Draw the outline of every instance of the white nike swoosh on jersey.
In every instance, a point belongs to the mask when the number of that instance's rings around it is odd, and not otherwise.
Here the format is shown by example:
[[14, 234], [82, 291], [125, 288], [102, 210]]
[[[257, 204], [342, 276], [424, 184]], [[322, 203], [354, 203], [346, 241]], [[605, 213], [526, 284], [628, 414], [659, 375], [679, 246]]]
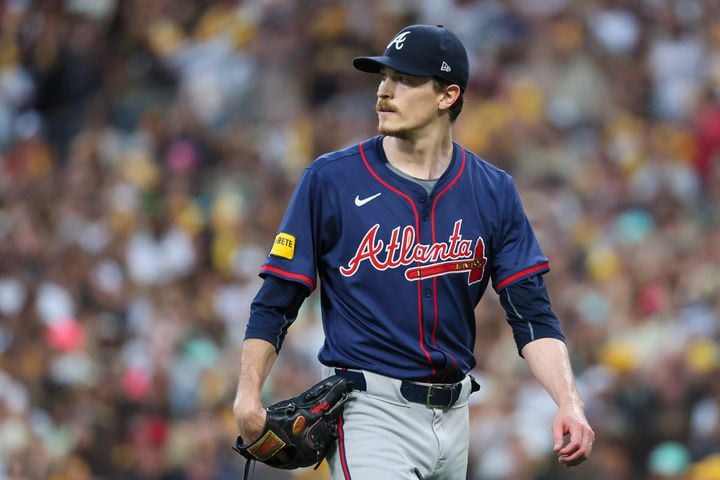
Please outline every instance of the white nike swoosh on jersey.
[[366, 198], [362, 199], [361, 200], [359, 196], [356, 196], [354, 202], [356, 206], [360, 207], [366, 204], [381, 195], [381, 192], [380, 192]]

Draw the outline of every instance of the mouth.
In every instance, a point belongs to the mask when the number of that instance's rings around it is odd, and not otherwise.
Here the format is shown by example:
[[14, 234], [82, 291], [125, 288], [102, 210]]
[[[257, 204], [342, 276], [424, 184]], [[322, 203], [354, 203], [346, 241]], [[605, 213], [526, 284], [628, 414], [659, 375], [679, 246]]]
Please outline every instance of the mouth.
[[378, 103], [376, 106], [376, 112], [379, 114], [387, 114], [396, 113], [396, 109], [385, 103]]

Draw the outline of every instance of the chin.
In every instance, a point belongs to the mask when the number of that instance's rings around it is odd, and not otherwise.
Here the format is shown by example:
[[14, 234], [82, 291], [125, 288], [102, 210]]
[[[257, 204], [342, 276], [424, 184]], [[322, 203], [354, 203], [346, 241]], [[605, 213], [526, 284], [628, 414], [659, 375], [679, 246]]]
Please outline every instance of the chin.
[[407, 138], [408, 134], [407, 129], [394, 128], [384, 125], [381, 122], [378, 126], [378, 132], [383, 135], [393, 137], [402, 138]]

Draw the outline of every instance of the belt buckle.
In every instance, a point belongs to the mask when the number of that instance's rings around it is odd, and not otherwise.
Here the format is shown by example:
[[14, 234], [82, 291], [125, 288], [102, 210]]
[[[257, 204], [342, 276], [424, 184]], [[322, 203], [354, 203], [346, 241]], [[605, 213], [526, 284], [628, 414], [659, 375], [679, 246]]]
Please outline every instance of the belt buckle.
[[[426, 406], [429, 408], [446, 408], [450, 407], [453, 403], [453, 391], [454, 385], [429, 385], [426, 398]], [[439, 403], [437, 404], [433, 403], [433, 390], [445, 391], [449, 391], [449, 397], [448, 401], [444, 404]]]

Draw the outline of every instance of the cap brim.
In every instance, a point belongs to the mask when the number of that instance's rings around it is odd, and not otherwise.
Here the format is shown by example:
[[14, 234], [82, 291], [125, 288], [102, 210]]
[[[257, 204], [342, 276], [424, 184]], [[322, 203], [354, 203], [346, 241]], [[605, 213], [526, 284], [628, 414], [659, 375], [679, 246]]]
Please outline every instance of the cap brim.
[[355, 57], [353, 60], [353, 66], [360, 71], [371, 73], [379, 73], [383, 67], [388, 67], [399, 72], [411, 75], [422, 76], [434, 76], [434, 74], [410, 65], [397, 59], [385, 56], [372, 56], [370, 57]]

